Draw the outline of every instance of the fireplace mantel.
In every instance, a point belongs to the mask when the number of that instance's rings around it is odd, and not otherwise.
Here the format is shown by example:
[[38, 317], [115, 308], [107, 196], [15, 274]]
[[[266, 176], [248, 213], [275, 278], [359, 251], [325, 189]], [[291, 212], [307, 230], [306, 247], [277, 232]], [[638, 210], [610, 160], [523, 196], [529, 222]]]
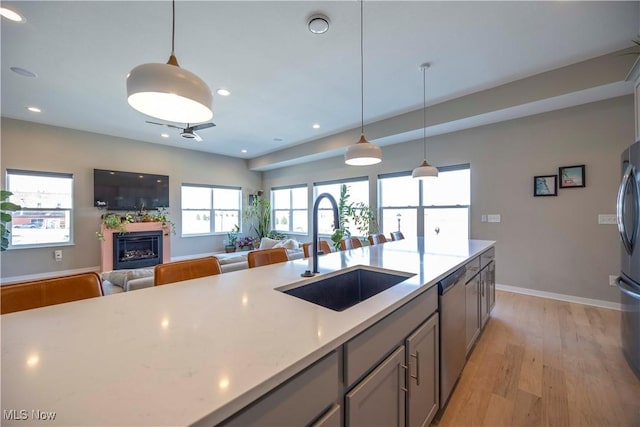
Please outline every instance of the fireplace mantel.
[[[171, 257], [170, 246], [170, 235], [169, 226], [163, 227], [162, 222], [141, 222], [126, 224], [126, 231], [129, 232], [152, 231], [163, 230], [163, 257], [162, 262], [165, 263], [170, 262]], [[121, 231], [106, 228], [103, 223], [101, 227], [101, 232], [104, 238], [101, 242], [101, 268], [103, 272], [109, 271], [113, 270], [113, 234]]]

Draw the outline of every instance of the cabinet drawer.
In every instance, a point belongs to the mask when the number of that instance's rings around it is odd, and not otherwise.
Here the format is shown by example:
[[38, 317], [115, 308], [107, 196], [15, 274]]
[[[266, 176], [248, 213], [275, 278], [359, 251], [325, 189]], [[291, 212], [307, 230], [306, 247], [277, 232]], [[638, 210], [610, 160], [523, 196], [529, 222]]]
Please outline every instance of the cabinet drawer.
[[466, 264], [465, 265], [466, 269], [465, 279], [465, 283], [469, 282], [480, 270], [480, 257], [476, 257], [471, 261]]
[[438, 304], [437, 285], [428, 290], [378, 322], [348, 342], [344, 346], [344, 376], [345, 386], [349, 387], [373, 368], [414, 330], [437, 310]]
[[329, 408], [331, 404], [338, 401], [339, 387], [338, 354], [333, 352], [276, 389], [269, 393], [221, 424], [225, 426], [241, 426], [258, 425], [262, 426], [307, 425]]
[[483, 268], [495, 259], [495, 248], [492, 248], [482, 253], [480, 257], [481, 261], [481, 268]]

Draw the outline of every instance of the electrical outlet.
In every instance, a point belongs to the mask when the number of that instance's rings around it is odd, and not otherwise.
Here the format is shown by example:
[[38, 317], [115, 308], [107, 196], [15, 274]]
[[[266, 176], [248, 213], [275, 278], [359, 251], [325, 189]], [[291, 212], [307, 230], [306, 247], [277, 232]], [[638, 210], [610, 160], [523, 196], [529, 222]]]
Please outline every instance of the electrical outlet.
[[617, 284], [617, 282], [618, 276], [614, 275], [609, 275], [609, 286], [616, 286]]
[[499, 214], [489, 214], [491, 215], [487, 215], [488, 222], [493, 223], [500, 223], [501, 221], [501, 215]]
[[614, 214], [599, 214], [598, 217], [598, 224], [603, 224], [616, 225], [617, 223], [617, 216]]
[[57, 262], [61, 261], [62, 259], [62, 250], [55, 250], [54, 253], [54, 257]]

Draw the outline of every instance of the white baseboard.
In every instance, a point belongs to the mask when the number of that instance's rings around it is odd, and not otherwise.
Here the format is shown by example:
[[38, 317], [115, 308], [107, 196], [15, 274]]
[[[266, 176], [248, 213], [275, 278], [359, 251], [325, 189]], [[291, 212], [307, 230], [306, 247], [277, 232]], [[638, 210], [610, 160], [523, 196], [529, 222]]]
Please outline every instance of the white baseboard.
[[621, 304], [613, 302], [587, 298], [568, 295], [550, 292], [512, 286], [508, 285], [496, 284], [496, 290], [522, 294], [527, 295], [545, 298], [586, 305], [593, 306], [621, 311]]
[[0, 284], [6, 284], [27, 281], [37, 280], [63, 276], [77, 274], [81, 274], [89, 272], [100, 272], [101, 270], [100, 266], [93, 267], [89, 267], [77, 269], [67, 270], [63, 270], [52, 272], [43, 273], [19, 276], [8, 277], [4, 278], [0, 278]]

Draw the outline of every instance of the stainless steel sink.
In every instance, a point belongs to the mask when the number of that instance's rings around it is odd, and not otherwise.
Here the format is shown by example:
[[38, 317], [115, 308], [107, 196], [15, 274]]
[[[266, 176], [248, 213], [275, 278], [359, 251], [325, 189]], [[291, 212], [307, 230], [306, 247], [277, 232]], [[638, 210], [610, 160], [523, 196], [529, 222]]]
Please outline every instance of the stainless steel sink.
[[335, 311], [342, 311], [355, 305], [409, 278], [413, 274], [406, 274], [386, 272], [362, 268], [357, 268], [326, 277], [322, 277], [311, 282], [306, 281], [301, 284], [289, 285], [278, 290], [293, 296]]

